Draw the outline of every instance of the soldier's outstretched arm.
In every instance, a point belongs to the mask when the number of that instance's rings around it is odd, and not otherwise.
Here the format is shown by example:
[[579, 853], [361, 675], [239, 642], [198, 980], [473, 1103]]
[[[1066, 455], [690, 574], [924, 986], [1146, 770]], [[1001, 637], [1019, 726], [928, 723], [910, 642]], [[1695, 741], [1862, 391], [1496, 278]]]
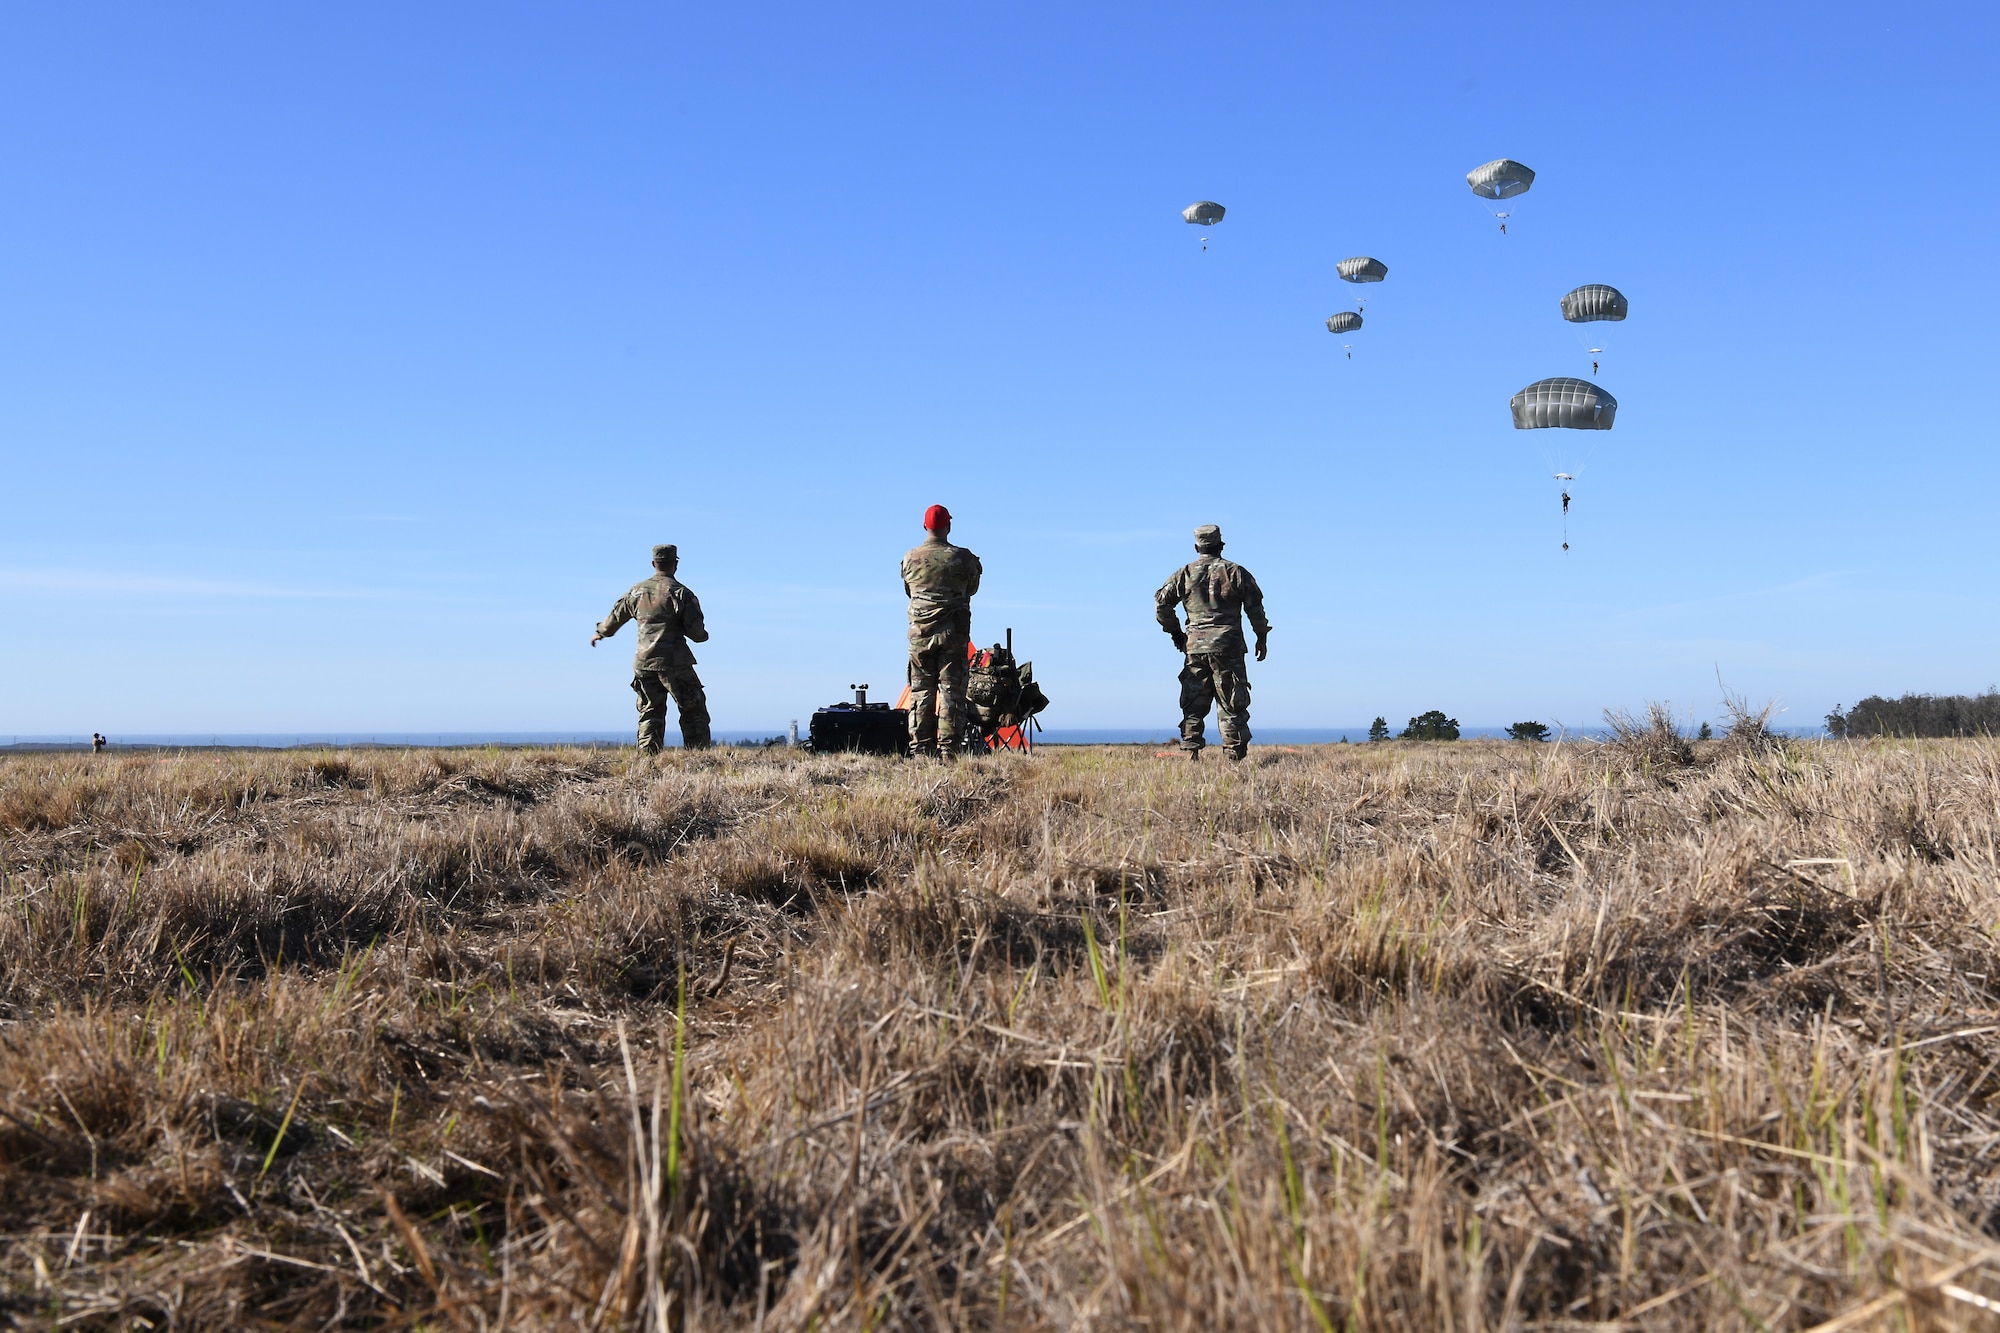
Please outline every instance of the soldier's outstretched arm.
[[602, 639], [614, 636], [623, 625], [633, 618], [634, 611], [632, 594], [628, 593], [617, 602], [605, 619], [596, 626], [591, 642], [593, 647]]

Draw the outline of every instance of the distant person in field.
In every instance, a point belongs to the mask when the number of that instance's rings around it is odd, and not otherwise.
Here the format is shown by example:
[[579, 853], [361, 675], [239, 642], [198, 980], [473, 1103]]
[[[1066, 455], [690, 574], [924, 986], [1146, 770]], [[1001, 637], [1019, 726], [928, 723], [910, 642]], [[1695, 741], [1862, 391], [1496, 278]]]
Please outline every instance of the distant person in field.
[[670, 544], [652, 547], [653, 575], [628, 591], [596, 628], [591, 645], [614, 635], [628, 620], [639, 622], [632, 687], [636, 695], [639, 718], [637, 742], [642, 755], [656, 755], [663, 747], [669, 697], [678, 706], [683, 746], [694, 750], [711, 746], [710, 718], [703, 686], [694, 669], [697, 661], [687, 643], [709, 640], [698, 597], [676, 579], [677, 548]]
[[1194, 530], [1196, 559], [1169, 578], [1156, 594], [1156, 619], [1186, 658], [1181, 672], [1182, 748], [1197, 762], [1205, 743], [1205, 722], [1211, 703], [1215, 704], [1226, 754], [1231, 761], [1244, 759], [1251, 736], [1248, 724], [1250, 697], [1242, 623], [1246, 615], [1255, 633], [1255, 658], [1265, 661], [1269, 628], [1260, 587], [1248, 570], [1221, 557], [1224, 544], [1217, 525], [1204, 525]]
[[102, 753], [108, 744], [107, 739], [101, 734], [93, 732], [91, 746], [93, 753]]
[[979, 588], [983, 570], [977, 555], [949, 541], [953, 518], [944, 505], [931, 505], [923, 516], [927, 539], [907, 553], [901, 563], [902, 584], [908, 600], [909, 654], [907, 677], [910, 693], [908, 724], [913, 754], [955, 756], [962, 742], [967, 703], [970, 601]]

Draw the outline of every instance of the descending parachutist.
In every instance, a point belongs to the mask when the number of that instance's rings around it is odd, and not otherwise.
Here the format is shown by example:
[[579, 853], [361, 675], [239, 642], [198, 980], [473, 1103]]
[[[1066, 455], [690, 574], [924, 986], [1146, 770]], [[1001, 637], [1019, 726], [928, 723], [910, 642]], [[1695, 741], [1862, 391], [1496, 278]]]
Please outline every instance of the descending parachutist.
[[1593, 377], [1599, 372], [1599, 363], [1595, 360], [1593, 360]]
[[1570, 495], [1565, 489], [1561, 495], [1562, 511], [1565, 517], [1570, 503]]

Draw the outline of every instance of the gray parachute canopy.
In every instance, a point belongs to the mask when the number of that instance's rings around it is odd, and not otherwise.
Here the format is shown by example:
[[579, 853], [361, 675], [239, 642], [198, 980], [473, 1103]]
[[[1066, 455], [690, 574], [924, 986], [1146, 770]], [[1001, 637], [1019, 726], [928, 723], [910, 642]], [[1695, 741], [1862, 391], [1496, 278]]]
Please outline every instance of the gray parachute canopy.
[[1358, 313], [1348, 312], [1340, 312], [1329, 317], [1325, 324], [1330, 333], [1346, 333], [1360, 328], [1364, 325], [1362, 318]]
[[1615, 288], [1604, 284], [1585, 284], [1564, 295], [1560, 303], [1564, 320], [1574, 323], [1601, 321], [1621, 321], [1627, 318], [1629, 308], [1627, 298]]
[[1515, 429], [1563, 428], [1597, 430], [1611, 430], [1617, 407], [1616, 399], [1590, 382], [1570, 377], [1555, 377], [1536, 382], [1514, 395], [1510, 403]]
[[1355, 257], [1340, 261], [1337, 267], [1338, 276], [1345, 281], [1356, 283], [1380, 282], [1387, 276], [1387, 267], [1379, 260], [1369, 257]]
[[1497, 200], [1512, 198], [1528, 191], [1537, 175], [1533, 170], [1514, 160], [1503, 158], [1485, 164], [1468, 173], [1466, 179], [1473, 192], [1480, 197]]
[[1226, 212], [1225, 207], [1213, 201], [1201, 200], [1190, 205], [1181, 212], [1185, 221], [1191, 224], [1210, 226], [1222, 220]]

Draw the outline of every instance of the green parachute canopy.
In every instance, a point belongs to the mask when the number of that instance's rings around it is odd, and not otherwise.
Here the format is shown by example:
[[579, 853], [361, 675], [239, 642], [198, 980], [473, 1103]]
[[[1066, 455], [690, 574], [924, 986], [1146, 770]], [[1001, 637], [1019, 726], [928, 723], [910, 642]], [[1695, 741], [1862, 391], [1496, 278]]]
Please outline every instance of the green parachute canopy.
[[1622, 321], [1627, 318], [1629, 307], [1627, 298], [1615, 288], [1604, 284], [1586, 284], [1571, 291], [1561, 299], [1561, 308], [1564, 320], [1573, 323], [1583, 323], [1599, 321]]
[[1191, 204], [1181, 212], [1186, 223], [1205, 226], [1210, 226], [1222, 220], [1226, 212], [1225, 207], [1217, 202], [1201, 200]]
[[1326, 322], [1327, 331], [1337, 334], [1355, 331], [1363, 326], [1363, 320], [1360, 314], [1352, 312], [1340, 312], [1329, 317]]
[[1488, 200], [1502, 200], [1512, 198], [1528, 191], [1537, 174], [1525, 165], [1511, 159], [1503, 158], [1481, 165], [1468, 173], [1466, 179], [1474, 194]]
[[1514, 427], [1518, 429], [1562, 428], [1588, 430], [1611, 430], [1618, 404], [1611, 395], [1587, 381], [1570, 377], [1554, 377], [1531, 384], [1515, 395], [1510, 404]]
[[1338, 276], [1343, 280], [1354, 283], [1380, 282], [1387, 276], [1387, 267], [1379, 260], [1369, 257], [1355, 257], [1340, 261], [1337, 267]]

